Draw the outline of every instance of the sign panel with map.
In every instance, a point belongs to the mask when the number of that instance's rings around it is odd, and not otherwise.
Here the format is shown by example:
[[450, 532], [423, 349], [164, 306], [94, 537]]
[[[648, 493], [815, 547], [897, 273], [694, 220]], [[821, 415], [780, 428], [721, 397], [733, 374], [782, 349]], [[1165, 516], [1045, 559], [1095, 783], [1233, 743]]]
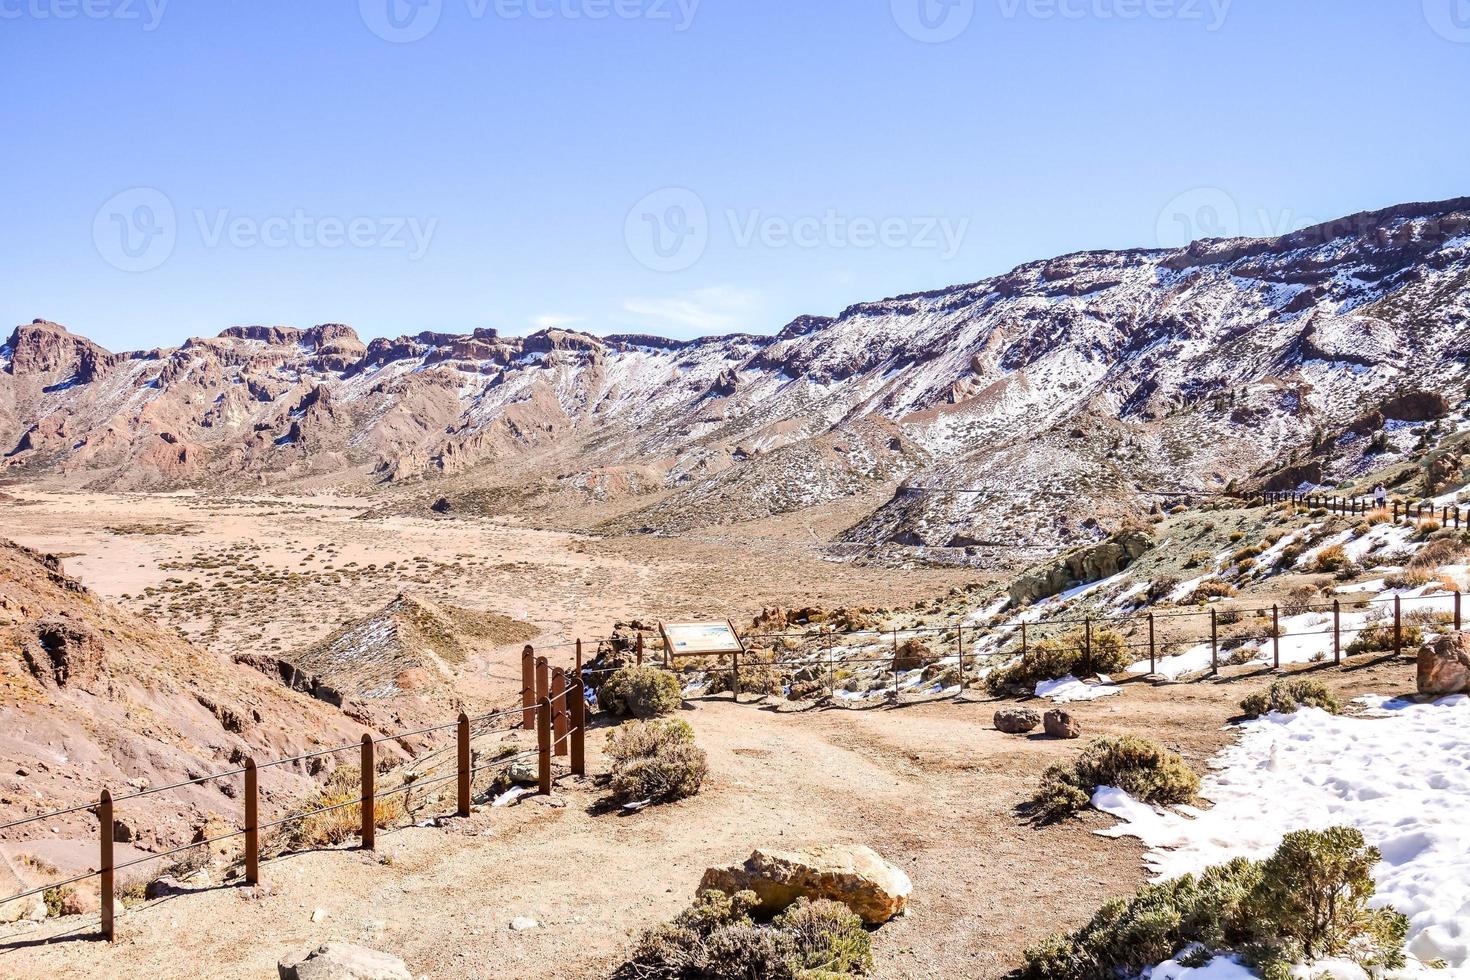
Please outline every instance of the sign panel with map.
[[660, 623], [660, 630], [664, 637], [665, 645], [671, 656], [719, 655], [744, 653], [744, 649], [732, 624], [728, 620], [697, 623]]

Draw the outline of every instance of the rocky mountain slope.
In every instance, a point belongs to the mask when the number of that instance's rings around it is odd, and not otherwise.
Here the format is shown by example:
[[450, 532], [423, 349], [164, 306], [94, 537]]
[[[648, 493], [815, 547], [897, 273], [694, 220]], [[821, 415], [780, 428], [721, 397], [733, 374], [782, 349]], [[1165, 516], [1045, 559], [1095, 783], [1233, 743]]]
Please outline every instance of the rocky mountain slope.
[[980, 550], [992, 541], [1049, 546], [1101, 538], [1125, 517], [1152, 508], [1161, 492], [1218, 493], [1235, 481], [1322, 480], [1327, 474], [1313, 449], [1371, 435], [1372, 421], [1414, 416], [1426, 393], [1457, 403], [1464, 393], [1470, 294], [1470, 198], [1360, 214], [1276, 239], [1205, 240], [1181, 249], [1094, 251], [1034, 262], [981, 282], [852, 306], [836, 317], [802, 317], [771, 337], [741, 334], [683, 342], [638, 335], [593, 336], [556, 329], [514, 339], [484, 328], [468, 335], [425, 333], [363, 344], [349, 327], [238, 327], [170, 349], [114, 354], [47, 321], [18, 327], [0, 352], [0, 434], [10, 474], [126, 489], [327, 479], [402, 486], [460, 476], [452, 485], [508, 488], [479, 498], [505, 508], [533, 508], [548, 491], [622, 503], [609, 528], [677, 532], [811, 507], [867, 493], [880, 502], [844, 535], [850, 541]]
[[[59, 560], [0, 539], [0, 822], [94, 801], [104, 786], [119, 795], [238, 767], [253, 752], [261, 762], [355, 741], [365, 730], [336, 709], [288, 689], [260, 673], [203, 650], [104, 601], [65, 574]], [[118, 804], [117, 817], [129, 828], [118, 839], [147, 849], [188, 841], [203, 819], [213, 814], [239, 819], [241, 777], [236, 776]], [[95, 856], [96, 820], [86, 812], [0, 833], [0, 853], [37, 855], [62, 868]], [[312, 788], [316, 770], [336, 764], [330, 756], [274, 770], [260, 782], [264, 807], [271, 808]]]

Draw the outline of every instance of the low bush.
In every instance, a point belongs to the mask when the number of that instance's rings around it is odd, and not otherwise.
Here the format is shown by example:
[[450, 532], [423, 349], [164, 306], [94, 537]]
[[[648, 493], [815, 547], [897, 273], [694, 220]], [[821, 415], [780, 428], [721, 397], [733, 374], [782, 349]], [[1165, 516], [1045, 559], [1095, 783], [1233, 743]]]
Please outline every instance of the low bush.
[[703, 980], [707, 978], [770, 978], [774, 980], [829, 980], [867, 975], [873, 966], [870, 938], [859, 917], [842, 904], [826, 900], [810, 901], [802, 897], [767, 925], [757, 924], [751, 914], [759, 902], [753, 891], [730, 895], [709, 889], [700, 893], [694, 903], [671, 922], [646, 930], [636, 943], [632, 955], [613, 976], [627, 980]]
[[[775, 652], [752, 650], [740, 659], [738, 676], [741, 693], [760, 695], [781, 695], [793, 681], [793, 674], [790, 669], [776, 662]], [[706, 693], [713, 694], [735, 691], [736, 671], [727, 664], [710, 672], [710, 683]]]
[[610, 674], [597, 693], [599, 708], [614, 715], [648, 719], [670, 714], [678, 708], [682, 701], [682, 693], [676, 676], [664, 670], [650, 666], [624, 666]]
[[1029, 646], [1025, 654], [1007, 667], [994, 670], [986, 678], [987, 690], [996, 695], [1033, 688], [1039, 682], [1069, 676], [1083, 677], [1118, 671], [1129, 666], [1131, 660], [1123, 636], [1114, 629], [1095, 630], [1089, 646], [1084, 631], [1074, 631], [1061, 637], [1044, 639]]
[[1285, 616], [1299, 616], [1303, 613], [1310, 613], [1314, 606], [1322, 604], [1322, 591], [1313, 585], [1297, 585], [1286, 591], [1286, 596], [1280, 603], [1280, 615]]
[[1466, 545], [1461, 537], [1456, 534], [1449, 537], [1435, 537], [1420, 548], [1409, 561], [1409, 567], [1415, 569], [1436, 569], [1442, 565], [1453, 564], [1466, 553]]
[[1198, 550], [1191, 553], [1188, 557], [1183, 567], [1187, 569], [1192, 569], [1203, 565], [1211, 560], [1211, 556], [1210, 552], [1202, 550]]
[[[361, 771], [358, 765], [344, 765], [336, 768], [328, 776], [319, 792], [304, 802], [295, 812], [308, 815], [297, 821], [286, 823], [279, 845], [287, 849], [332, 846], [356, 837], [361, 831]], [[383, 795], [383, 787], [379, 787], [374, 802], [374, 821], [376, 827], [385, 827], [405, 816], [404, 794]]]
[[1341, 545], [1330, 545], [1320, 550], [1315, 557], [1313, 566], [1315, 571], [1321, 573], [1331, 573], [1339, 571], [1349, 562], [1344, 549]]
[[1290, 713], [1304, 706], [1317, 707], [1334, 714], [1341, 713], [1341, 703], [1322, 682], [1311, 679], [1280, 679], [1273, 682], [1266, 690], [1253, 693], [1241, 701], [1241, 711], [1247, 718], [1257, 718], [1273, 712]]
[[1390, 589], [1408, 589], [1417, 588], [1435, 581], [1437, 577], [1437, 568], [1431, 569], [1411, 566], [1398, 571], [1387, 574], [1384, 579], [1385, 586]]
[[[1395, 649], [1394, 628], [1391, 622], [1378, 622], [1366, 626], [1348, 645], [1345, 652], [1349, 657], [1369, 653], [1389, 651]], [[1403, 649], [1417, 649], [1423, 642], [1423, 628], [1416, 624], [1406, 623], [1401, 626], [1401, 640]]]
[[1265, 549], [1258, 545], [1253, 545], [1237, 550], [1232, 556], [1232, 561], [1238, 564], [1245, 561], [1259, 557]]
[[1421, 541], [1426, 540], [1432, 535], [1441, 530], [1441, 525], [1435, 520], [1426, 520], [1418, 525], [1411, 539]]
[[1127, 735], [1096, 739], [1087, 745], [1073, 765], [1055, 764], [1044, 772], [1041, 786], [1031, 803], [1035, 817], [1043, 823], [1055, 822], [1070, 817], [1088, 805], [1093, 791], [1099, 786], [1112, 786], [1123, 790], [1138, 800], [1149, 803], [1184, 803], [1193, 800], [1199, 788], [1199, 778], [1177, 754], [1143, 737]]
[[1189, 597], [1185, 600], [1185, 604], [1203, 604], [1213, 599], [1230, 597], [1235, 595], [1237, 590], [1230, 583], [1219, 580], [1209, 580], [1200, 583]]
[[609, 734], [605, 751], [612, 760], [610, 787], [614, 802], [627, 803], [638, 801], [668, 802], [697, 794], [708, 771], [706, 754], [694, 744], [693, 728], [678, 718], [626, 723]]
[[1404, 967], [1407, 918], [1390, 908], [1370, 908], [1375, 886], [1370, 872], [1382, 856], [1353, 828], [1337, 827], [1321, 831], [1299, 831], [1287, 834], [1274, 854], [1263, 862], [1239, 858], [1200, 873], [1145, 886], [1131, 899], [1112, 899], [1081, 929], [1071, 935], [1057, 935], [1026, 952], [1026, 965], [1019, 975], [1026, 980], [1116, 980], [1187, 952], [1191, 965], [1202, 965], [1217, 955], [1235, 953], [1267, 980], [1288, 980], [1294, 964], [1333, 958], [1351, 959], [1373, 976]]

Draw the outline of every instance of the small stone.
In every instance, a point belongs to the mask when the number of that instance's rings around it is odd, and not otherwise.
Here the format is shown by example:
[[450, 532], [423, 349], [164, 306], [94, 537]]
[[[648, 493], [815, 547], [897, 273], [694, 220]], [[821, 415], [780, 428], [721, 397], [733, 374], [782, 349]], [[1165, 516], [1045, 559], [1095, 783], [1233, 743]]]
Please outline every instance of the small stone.
[[997, 710], [994, 714], [993, 721], [994, 727], [1001, 732], [1009, 734], [1024, 734], [1033, 730], [1041, 724], [1042, 720], [1041, 715], [1034, 710], [1027, 708], [1015, 707]]
[[316, 923], [320, 922], [327, 917], [327, 913], [321, 906], [314, 909], [311, 915], [311, 922]]
[[1043, 718], [1043, 724], [1046, 734], [1051, 737], [1061, 739], [1075, 739], [1081, 736], [1081, 726], [1068, 711], [1054, 708], [1046, 712]]
[[539, 928], [539, 923], [534, 919], [527, 917], [518, 917], [509, 922], [509, 930], [519, 932], [533, 930]]

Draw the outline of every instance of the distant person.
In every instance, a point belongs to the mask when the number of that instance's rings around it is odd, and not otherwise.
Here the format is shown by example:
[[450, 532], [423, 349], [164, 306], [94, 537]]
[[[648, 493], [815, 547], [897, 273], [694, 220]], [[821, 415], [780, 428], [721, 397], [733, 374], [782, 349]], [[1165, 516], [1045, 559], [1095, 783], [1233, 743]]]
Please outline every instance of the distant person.
[[1376, 509], [1384, 509], [1387, 505], [1387, 499], [1386, 490], [1382, 485], [1378, 485], [1374, 491], [1374, 500]]

